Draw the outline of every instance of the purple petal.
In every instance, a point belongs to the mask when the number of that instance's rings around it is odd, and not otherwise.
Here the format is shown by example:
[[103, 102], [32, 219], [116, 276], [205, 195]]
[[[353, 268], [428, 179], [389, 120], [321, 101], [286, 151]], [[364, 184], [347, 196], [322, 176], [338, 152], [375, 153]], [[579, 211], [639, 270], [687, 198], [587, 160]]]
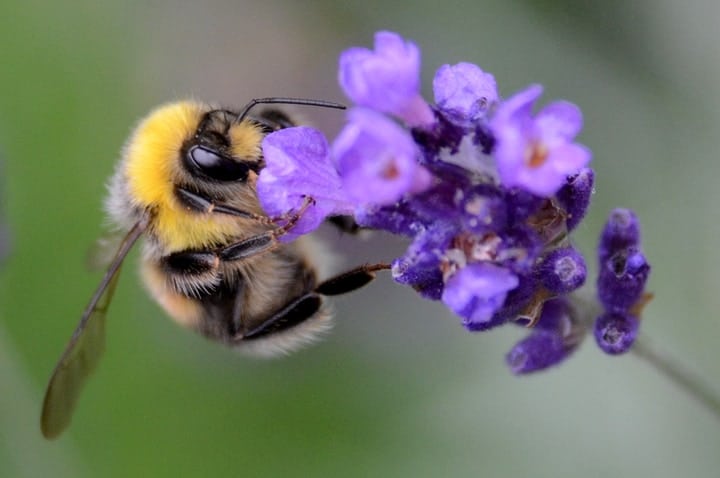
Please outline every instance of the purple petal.
[[594, 173], [592, 169], [586, 167], [576, 174], [568, 176], [565, 183], [556, 194], [557, 199], [567, 214], [566, 228], [571, 231], [582, 221], [589, 206], [594, 184]]
[[420, 96], [420, 52], [416, 45], [395, 33], [382, 31], [375, 34], [375, 51], [364, 48], [351, 48], [341, 53], [339, 65], [339, 82], [346, 95], [357, 105], [371, 108], [381, 112], [393, 114], [402, 118], [411, 124], [422, 124], [433, 121], [432, 111]]
[[455, 65], [444, 65], [437, 71], [433, 81], [433, 86], [435, 101], [441, 110], [459, 118], [469, 120], [474, 120], [485, 115], [489, 107], [498, 101], [497, 87], [493, 75], [484, 72], [476, 65], [469, 63], [459, 63]]
[[492, 122], [516, 121], [520, 118], [530, 118], [532, 113], [532, 109], [535, 101], [542, 95], [543, 87], [538, 84], [533, 84], [501, 102]]
[[333, 144], [332, 149], [345, 190], [350, 198], [359, 206], [392, 204], [408, 193], [415, 193], [430, 187], [431, 175], [418, 162], [419, 152], [416, 145], [408, 132], [386, 117], [371, 110], [356, 108], [349, 112], [349, 122], [341, 132]]
[[605, 352], [612, 355], [622, 354], [628, 351], [634, 343], [639, 329], [639, 322], [637, 318], [631, 315], [620, 313], [606, 313], [597, 319], [594, 326], [594, 336], [599, 347]]
[[465, 319], [467, 323], [480, 323], [490, 321], [497, 310], [501, 308], [509, 291], [517, 287], [519, 281], [517, 277], [506, 269], [488, 263], [474, 263], [466, 266], [458, 271], [447, 280], [442, 296], [442, 301], [457, 314]]
[[637, 216], [631, 209], [618, 208], [611, 212], [601, 234], [599, 246], [599, 253], [600, 261], [604, 262], [612, 255], [629, 247], [639, 246], [640, 240], [640, 224]]
[[537, 125], [541, 133], [544, 138], [551, 138], [556, 137], [560, 140], [565, 141], [572, 141], [582, 128], [583, 124], [583, 119], [581, 110], [575, 104], [565, 101], [556, 101], [545, 106], [538, 114], [536, 119]]
[[299, 210], [307, 197], [312, 197], [316, 203], [310, 206], [296, 225], [282, 240], [289, 240], [316, 229], [329, 214], [346, 214], [352, 212], [352, 207], [343, 190], [340, 178], [330, 158], [327, 141], [322, 133], [310, 127], [296, 127], [281, 130], [267, 135], [263, 141], [262, 148], [266, 166], [261, 170], [256, 186], [261, 205], [268, 215], [277, 216]]
[[644, 255], [634, 246], [617, 252], [601, 264], [597, 284], [598, 296], [606, 311], [626, 311], [641, 299], [651, 268]]
[[584, 284], [587, 272], [585, 261], [580, 252], [571, 247], [567, 247], [554, 250], [545, 256], [542, 263], [537, 267], [537, 273], [543, 286], [549, 291], [554, 294], [566, 294], [578, 288]]
[[507, 173], [507, 169], [502, 169], [511, 177], [505, 181], [515, 185], [520, 186], [533, 193], [543, 197], [550, 197], [565, 184], [567, 176], [572, 175], [584, 167], [590, 162], [591, 154], [589, 150], [582, 145], [565, 143], [550, 151], [542, 165], [538, 167], [528, 167], [524, 165], [516, 165], [516, 169], [511, 173]]
[[516, 344], [506, 356], [506, 361], [513, 373], [518, 374], [524, 374], [542, 370], [562, 362], [569, 354], [573, 349], [567, 348], [561, 335], [557, 333], [544, 330], [535, 330], [528, 336]]
[[491, 128], [496, 140], [494, 155], [497, 162], [499, 175], [502, 183], [507, 186], [517, 186], [540, 196], [547, 197], [552, 196], [566, 181], [567, 176], [574, 174], [587, 165], [592, 157], [590, 151], [582, 145], [571, 143], [567, 136], [580, 126], [579, 110], [575, 111], [569, 103], [559, 102], [552, 104], [543, 117], [533, 118], [531, 114], [532, 104], [542, 90], [539, 86], [532, 86], [501, 103], [491, 123]]

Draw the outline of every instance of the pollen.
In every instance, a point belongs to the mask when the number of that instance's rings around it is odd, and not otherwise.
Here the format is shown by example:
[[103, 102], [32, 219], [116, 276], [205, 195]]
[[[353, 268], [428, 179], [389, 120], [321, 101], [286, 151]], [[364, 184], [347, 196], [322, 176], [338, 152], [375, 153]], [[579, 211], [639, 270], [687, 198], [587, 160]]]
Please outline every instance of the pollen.
[[547, 147], [543, 144], [539, 142], [532, 142], [528, 147], [526, 154], [526, 162], [527, 166], [531, 168], [538, 168], [545, 164], [549, 154]]
[[382, 175], [383, 179], [392, 180], [397, 178], [400, 176], [400, 172], [395, 161], [389, 161], [387, 165], [383, 168]]

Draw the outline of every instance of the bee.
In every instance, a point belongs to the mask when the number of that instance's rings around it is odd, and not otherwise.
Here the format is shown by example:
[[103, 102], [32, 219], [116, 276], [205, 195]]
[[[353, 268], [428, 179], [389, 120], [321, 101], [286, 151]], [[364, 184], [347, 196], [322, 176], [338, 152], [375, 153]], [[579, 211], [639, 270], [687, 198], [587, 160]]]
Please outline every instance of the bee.
[[253, 99], [238, 112], [189, 100], [171, 103], [155, 109], [139, 123], [123, 149], [122, 156], [110, 181], [106, 208], [112, 222], [124, 236], [53, 372], [45, 394], [40, 427], [45, 438], [55, 438], [69, 425], [80, 391], [102, 355], [105, 342], [105, 318], [125, 256], [142, 237], [141, 276], [148, 291], [172, 319], [210, 339], [263, 357], [291, 352], [328, 331], [331, 317], [323, 297], [344, 294], [370, 283], [377, 271], [390, 268], [388, 264], [366, 264], [321, 282], [303, 244], [305, 237], [289, 243], [281, 240], [313, 203], [309, 196], [299, 209], [278, 217], [268, 217], [261, 208], [254, 185], [264, 165], [261, 147], [262, 138], [272, 132], [296, 124], [279, 109], [269, 109], [252, 116], [251, 109], [260, 104], [295, 104], [343, 109], [342, 105], [325, 101], [277, 97]]

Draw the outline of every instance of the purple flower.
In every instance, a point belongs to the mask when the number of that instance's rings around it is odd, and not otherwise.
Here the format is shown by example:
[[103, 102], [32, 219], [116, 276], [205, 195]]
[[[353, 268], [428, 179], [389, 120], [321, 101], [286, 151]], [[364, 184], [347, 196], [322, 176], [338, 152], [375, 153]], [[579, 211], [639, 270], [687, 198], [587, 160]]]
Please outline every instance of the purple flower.
[[637, 318], [631, 315], [623, 313], [607, 313], [597, 318], [594, 328], [594, 336], [599, 347], [605, 352], [612, 355], [621, 354], [627, 352], [631, 347], [636, 339], [639, 326], [639, 322]]
[[580, 287], [584, 284], [586, 277], [586, 265], [583, 256], [576, 250], [571, 247], [554, 250], [547, 254], [538, 268], [537, 272], [543, 286], [552, 293], [557, 294], [566, 294]]
[[315, 200], [315, 204], [311, 205], [291, 231], [282, 238], [287, 241], [316, 229], [329, 214], [348, 214], [352, 212], [352, 205], [348, 200], [342, 188], [341, 180], [329, 155], [329, 147], [323, 134], [317, 130], [307, 127], [295, 127], [281, 130], [267, 135], [261, 144], [266, 165], [261, 171], [257, 183], [257, 190], [261, 205], [269, 216], [278, 216], [299, 210], [308, 196]]
[[435, 101], [440, 110], [458, 119], [473, 121], [485, 116], [489, 110], [499, 99], [495, 80], [493, 75], [484, 72], [476, 65], [469, 63], [462, 62], [455, 65], [444, 65], [437, 70], [433, 82], [433, 86]]
[[497, 310], [501, 308], [509, 291], [517, 287], [519, 282], [517, 277], [506, 269], [487, 263], [473, 263], [461, 268], [451, 276], [446, 282], [442, 297], [442, 301], [459, 316], [463, 317], [465, 325], [471, 325], [477, 323], [482, 323], [490, 321]]
[[419, 151], [408, 132], [383, 115], [367, 109], [355, 108], [348, 113], [349, 122], [341, 132], [333, 144], [332, 150], [345, 191], [357, 205], [388, 205], [394, 203], [406, 194], [419, 192], [430, 186], [432, 176], [418, 163]]
[[636, 247], [630, 247], [617, 252], [601, 263], [597, 284], [599, 299], [606, 311], [626, 311], [641, 299], [650, 271], [650, 266], [641, 251]]
[[344, 91], [359, 106], [349, 111], [346, 125], [330, 148], [320, 133], [309, 128], [291, 128], [268, 136], [262, 146], [267, 165], [256, 183], [262, 206], [272, 215], [285, 215], [302, 207], [310, 196], [315, 200], [288, 238], [314, 229], [327, 215], [351, 213], [359, 226], [405, 236], [410, 244], [404, 253], [392, 261], [391, 271], [394, 282], [411, 287], [426, 299], [439, 300], [460, 317], [467, 331], [485, 331], [511, 322], [531, 328], [505, 357], [515, 374], [526, 374], [561, 363], [574, 351], [593, 328], [596, 341], [603, 350], [614, 355], [628, 350], [637, 336], [639, 313], [650, 295], [643, 292], [651, 268], [640, 248], [640, 228], [636, 217], [630, 210], [614, 210], [600, 237], [597, 291], [600, 313], [593, 307], [583, 307], [571, 294], [586, 281], [587, 268], [582, 254], [572, 247], [571, 231], [582, 221], [593, 193], [594, 172], [588, 167], [591, 151], [574, 141], [582, 126], [582, 114], [575, 105], [562, 101], [552, 102], [533, 115], [533, 108], [543, 89], [534, 85], [501, 102], [493, 76], [468, 62], [442, 66], [436, 73], [433, 85], [436, 104], [431, 108], [420, 96], [418, 47], [392, 32], [377, 33], [374, 51], [356, 47], [341, 54], [339, 78]]
[[626, 209], [616, 209], [611, 214], [602, 232], [598, 249], [599, 263], [599, 271], [597, 283], [598, 298], [606, 312], [595, 321], [594, 334], [599, 347], [608, 354], [620, 354], [629, 350], [636, 338], [639, 326], [639, 315], [648, 296], [643, 296], [645, 287], [650, 271], [650, 266], [640, 249], [640, 224], [634, 213]]
[[565, 299], [554, 299], [543, 302], [541, 316], [536, 326], [529, 335], [514, 346], [505, 358], [513, 373], [520, 374], [538, 371], [561, 362], [577, 349], [585, 334], [585, 329], [576, 316], [576, 312]]
[[358, 225], [367, 228], [384, 230], [393, 234], [412, 236], [424, 228], [421, 223], [416, 211], [405, 201], [400, 202], [387, 206], [380, 206], [357, 208], [355, 211], [355, 219]]
[[384, 113], [392, 114], [402, 119], [408, 124], [416, 127], [434, 123], [434, 116], [429, 106], [420, 95], [420, 52], [415, 44], [405, 40], [396, 33], [382, 31], [375, 34], [375, 51], [358, 47], [348, 49], [341, 54], [339, 64], [339, 82], [346, 95], [358, 105], [371, 108]]
[[426, 298], [437, 301], [441, 298], [444, 286], [442, 273], [440, 267], [441, 256], [448, 247], [455, 229], [451, 223], [444, 221], [438, 221], [430, 227], [419, 232], [403, 256], [395, 260], [392, 265], [392, 276], [397, 283], [409, 285]]
[[594, 174], [593, 169], [585, 167], [576, 174], [567, 177], [565, 184], [559, 190], [556, 196], [560, 204], [567, 214], [566, 227], [568, 231], [572, 231], [583, 219], [590, 203], [592, 193], [594, 184]]
[[640, 225], [636, 215], [629, 209], [615, 209], [610, 215], [601, 235], [598, 248], [599, 270], [597, 283], [598, 297], [605, 310], [609, 312], [624, 312], [628, 310], [641, 300], [650, 271], [650, 266], [640, 248]]
[[568, 350], [563, 341], [562, 337], [557, 333], [544, 330], [536, 330], [515, 345], [506, 356], [506, 361], [512, 372], [516, 374], [525, 374], [545, 369], [562, 361], [568, 356]]
[[540, 85], [533, 85], [501, 103], [496, 114], [491, 121], [491, 129], [494, 134], [496, 143], [494, 152], [501, 181], [506, 186], [518, 186], [540, 196], [548, 197], [553, 195], [565, 182], [568, 175], [574, 174], [587, 165], [591, 158], [591, 152], [583, 146], [572, 142], [582, 127], [582, 116], [580, 110], [572, 103], [561, 101], [550, 103], [533, 118], [532, 113], [533, 104], [543, 91]]
[[640, 242], [640, 226], [639, 221], [634, 212], [628, 209], [617, 208], [611, 212], [601, 234], [599, 246], [599, 254], [601, 262], [605, 261], [612, 255], [629, 247], [638, 246]]

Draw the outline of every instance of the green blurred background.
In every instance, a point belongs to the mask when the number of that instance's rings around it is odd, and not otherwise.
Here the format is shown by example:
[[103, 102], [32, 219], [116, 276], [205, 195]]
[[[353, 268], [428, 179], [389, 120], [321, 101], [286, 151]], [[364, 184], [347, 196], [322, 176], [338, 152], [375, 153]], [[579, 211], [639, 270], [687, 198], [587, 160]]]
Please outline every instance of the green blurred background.
[[[86, 253], [102, 230], [104, 186], [133, 123], [158, 103], [188, 96], [239, 106], [252, 97], [279, 95], [344, 100], [335, 82], [337, 53], [351, 45], [371, 45], [373, 31], [389, 28], [415, 40], [422, 48], [425, 86], [440, 64], [472, 60], [495, 74], [504, 96], [534, 81], [546, 85], [546, 99], [564, 97], [582, 106], [587, 121], [582, 140], [594, 150], [597, 183], [593, 206], [576, 242], [593, 258], [596, 235], [610, 208], [622, 205], [634, 208], [643, 220], [646, 253], [654, 263], [651, 285], [657, 296], [645, 311], [644, 333], [717, 386], [720, 379], [720, 257], [718, 133], [720, 129], [720, 52], [716, 29], [720, 6], [715, 0], [562, 1], [538, 0], [283, 2], [208, 1], [191, 3], [4, 0], [0, 6], [0, 149], [5, 165], [0, 205], [12, 230], [13, 250], [0, 269], [0, 477], [348, 476], [715, 477], [720, 474], [720, 420], [636, 357], [606, 357], [589, 341], [563, 366], [533, 377], [513, 378], [503, 363], [504, 352], [524, 333], [513, 328], [478, 335], [466, 333], [450, 313], [383, 278], [366, 289], [335, 301], [338, 323], [329, 340], [280, 361], [251, 361], [171, 324], [139, 287], [132, 255], [110, 311], [107, 355], [83, 395], [71, 430], [58, 441], [44, 442], [37, 427], [44, 385], [99, 277], [84, 267]], [[390, 259], [402, 251], [401, 242], [379, 237], [359, 241], [324, 231], [338, 269], [364, 259]], [[301, 110], [306, 117], [332, 135], [342, 119], [336, 112]]]

